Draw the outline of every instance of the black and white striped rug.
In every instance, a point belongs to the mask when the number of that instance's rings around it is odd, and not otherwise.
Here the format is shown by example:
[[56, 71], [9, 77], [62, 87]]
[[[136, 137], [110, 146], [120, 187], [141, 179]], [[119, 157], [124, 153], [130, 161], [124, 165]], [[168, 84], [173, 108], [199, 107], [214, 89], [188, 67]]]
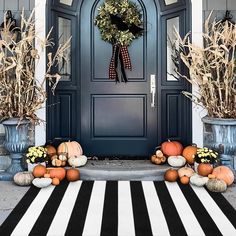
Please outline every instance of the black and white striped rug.
[[69, 183], [65, 181], [56, 187], [52, 186], [41, 190], [35, 187], [31, 187], [6, 220], [0, 227], [0, 236], [16, 235], [19, 236], [34, 235], [49, 235], [58, 236], [62, 235], [77, 236], [83, 235], [88, 236], [96, 236], [101, 235], [114, 236], [118, 235], [123, 236], [127, 236], [138, 235], [142, 236], [157, 235], [163, 236], [170, 235], [179, 236], [188, 235], [210, 235], [215, 236], [219, 235], [236, 236], [236, 212], [233, 208], [221, 194], [214, 193], [210, 193], [203, 188], [194, 187], [189, 185], [183, 185], [176, 183], [144, 181], [79, 181]]

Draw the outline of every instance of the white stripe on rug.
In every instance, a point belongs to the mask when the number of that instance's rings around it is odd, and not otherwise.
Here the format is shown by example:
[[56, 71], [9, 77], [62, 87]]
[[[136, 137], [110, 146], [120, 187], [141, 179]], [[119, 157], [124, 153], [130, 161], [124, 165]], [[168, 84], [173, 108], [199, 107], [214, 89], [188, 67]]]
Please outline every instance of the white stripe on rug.
[[213, 220], [216, 224], [218, 228], [224, 236], [225, 235], [231, 236], [236, 235], [236, 230], [234, 227], [221, 210], [216, 203], [211, 197], [205, 189], [194, 186], [191, 185], [191, 186], [202, 203], [207, 211], [210, 215]]
[[46, 203], [47, 202], [55, 187], [56, 186], [49, 186], [49, 187], [41, 189], [36, 197], [33, 201], [28, 209], [15, 228], [11, 235], [14, 236], [25, 236], [29, 234], [32, 228], [39, 216]]
[[78, 181], [74, 182], [70, 182], [68, 186], [61, 202], [54, 217], [47, 234], [49, 236], [59, 236], [64, 235], [73, 209], [75, 204], [76, 199], [82, 183], [81, 181]]
[[106, 181], [95, 181], [94, 184], [88, 208], [88, 210], [87, 214], [83, 231], [83, 236], [95, 236], [100, 235], [103, 212], [104, 198], [105, 195]]
[[118, 184], [118, 235], [121, 236], [131, 236], [135, 235], [135, 231], [133, 213], [132, 203], [130, 187], [130, 182], [128, 181], [119, 181]]
[[165, 182], [165, 183], [173, 201], [183, 224], [188, 235], [196, 235], [198, 236], [205, 235], [205, 234], [201, 227], [192, 210], [184, 196], [181, 190], [176, 182], [171, 183], [166, 181]]
[[145, 199], [148, 211], [150, 221], [153, 235], [163, 235], [167, 236], [170, 235], [170, 234], [166, 220], [162, 209], [161, 204], [159, 199], [153, 182], [149, 181], [142, 181], [143, 191], [144, 191]]

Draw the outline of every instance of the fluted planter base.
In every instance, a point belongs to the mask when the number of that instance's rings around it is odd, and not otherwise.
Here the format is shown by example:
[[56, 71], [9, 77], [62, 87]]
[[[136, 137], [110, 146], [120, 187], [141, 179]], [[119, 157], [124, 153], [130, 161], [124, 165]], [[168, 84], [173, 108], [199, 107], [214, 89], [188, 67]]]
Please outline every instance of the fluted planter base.
[[9, 166], [5, 172], [0, 173], [0, 180], [12, 180], [14, 175], [18, 172], [20, 172], [24, 170], [24, 169], [21, 164], [22, 160], [22, 156], [25, 151], [29, 146], [30, 145], [28, 131], [29, 133], [29, 126], [30, 122], [27, 120], [22, 120], [19, 124], [19, 119], [15, 118], [11, 118], [11, 119], [6, 120], [2, 123], [5, 129], [5, 136], [4, 147], [10, 154], [11, 161], [11, 165]]

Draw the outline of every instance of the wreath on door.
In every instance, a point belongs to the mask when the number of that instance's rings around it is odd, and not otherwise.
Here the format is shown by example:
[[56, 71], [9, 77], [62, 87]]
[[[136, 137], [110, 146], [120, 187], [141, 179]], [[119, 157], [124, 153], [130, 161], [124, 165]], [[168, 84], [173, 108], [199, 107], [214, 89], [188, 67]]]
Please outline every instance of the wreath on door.
[[113, 46], [112, 53], [112, 57], [110, 62], [109, 71], [109, 79], [115, 79], [116, 82], [126, 82], [128, 81], [125, 73], [125, 69], [132, 70], [131, 60], [128, 51], [128, 47], [132, 42], [133, 40], [138, 38], [143, 35], [143, 24], [141, 11], [137, 5], [133, 2], [128, 0], [105, 0], [103, 4], [98, 8], [98, 13], [95, 19], [95, 25], [99, 28], [102, 40], [111, 43]]

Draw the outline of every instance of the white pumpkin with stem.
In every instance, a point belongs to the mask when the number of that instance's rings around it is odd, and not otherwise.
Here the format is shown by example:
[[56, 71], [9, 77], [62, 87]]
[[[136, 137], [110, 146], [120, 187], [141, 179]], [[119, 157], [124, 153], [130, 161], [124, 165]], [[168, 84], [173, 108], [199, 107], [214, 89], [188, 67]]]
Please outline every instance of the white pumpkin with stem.
[[87, 162], [87, 157], [84, 155], [80, 155], [82, 156], [78, 156], [70, 157], [68, 160], [69, 165], [73, 167], [77, 167], [84, 166]]
[[168, 164], [173, 167], [181, 167], [185, 165], [186, 161], [186, 160], [183, 156], [179, 155], [177, 156], [169, 156], [167, 160]]

